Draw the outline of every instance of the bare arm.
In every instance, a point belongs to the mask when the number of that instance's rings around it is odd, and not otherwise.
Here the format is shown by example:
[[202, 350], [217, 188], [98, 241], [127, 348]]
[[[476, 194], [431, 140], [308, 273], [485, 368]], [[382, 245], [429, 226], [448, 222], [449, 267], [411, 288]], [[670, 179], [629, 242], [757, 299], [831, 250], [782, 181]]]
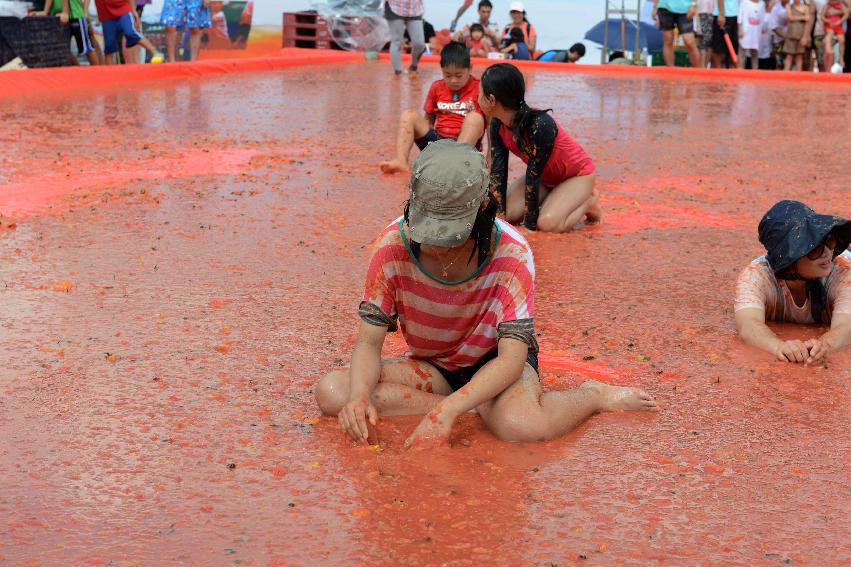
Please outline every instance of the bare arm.
[[424, 117], [425, 117], [429, 124], [431, 128], [435, 128], [434, 127], [436, 120], [436, 115], [428, 113], [425, 113]]
[[[528, 48], [531, 56], [534, 60], [534, 54], [536, 49], [537, 41], [537, 36], [536, 31], [534, 34], [530, 33], [530, 37], [527, 43]], [[530, 28], [531, 30], [531, 25]]]
[[807, 360], [808, 364], [819, 362], [829, 353], [838, 351], [851, 346], [851, 315], [845, 314], [836, 314], [832, 317], [830, 330], [817, 339], [809, 342], [811, 342], [810, 355]]
[[765, 313], [762, 309], [750, 308], [740, 309], [735, 314], [736, 322], [739, 335], [745, 343], [749, 345], [772, 354], [779, 360], [783, 361], [803, 363], [809, 358], [807, 344], [799, 340], [782, 341], [775, 334], [765, 323]]
[[521, 340], [505, 337], [498, 342], [498, 356], [483, 366], [465, 386], [443, 399], [433, 410], [428, 413], [404, 444], [409, 448], [419, 440], [434, 439], [438, 440], [447, 438], [456, 419], [466, 412], [496, 397], [522, 376], [529, 346]]
[[349, 401], [343, 408], [338, 417], [342, 426], [354, 440], [365, 443], [368, 435], [366, 422], [367, 416], [373, 425], [377, 422], [377, 412], [370, 400], [371, 395], [380, 378], [381, 362], [381, 351], [388, 327], [373, 325], [362, 320], [357, 339], [352, 355], [350, 370], [350, 386]]

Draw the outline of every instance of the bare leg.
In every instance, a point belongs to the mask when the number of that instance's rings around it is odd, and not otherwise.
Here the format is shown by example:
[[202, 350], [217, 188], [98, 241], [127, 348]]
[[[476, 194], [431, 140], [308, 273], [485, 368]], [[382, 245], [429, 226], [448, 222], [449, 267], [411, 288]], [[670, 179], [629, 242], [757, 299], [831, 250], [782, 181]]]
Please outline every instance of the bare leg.
[[97, 54], [96, 51], [90, 51], [90, 52], [86, 54], [88, 61], [91, 66], [95, 66], [99, 64], [100, 62]]
[[138, 43], [132, 47], [124, 47], [125, 63], [128, 64], [139, 64], [140, 54], [139, 43]]
[[644, 390], [609, 385], [594, 381], [587, 381], [574, 390], [543, 392], [536, 372], [527, 364], [521, 378], [497, 397], [481, 405], [477, 409], [490, 430], [501, 439], [514, 442], [532, 442], [556, 438], [572, 430], [594, 413], [605, 411], [640, 410], [648, 411], [658, 408], [655, 400]]
[[465, 118], [460, 132], [458, 138], [458, 142], [465, 143], [474, 146], [479, 142], [484, 132], [484, 128], [485, 124], [483, 116], [477, 112], [469, 112]]
[[598, 195], [594, 189], [596, 174], [582, 176], [574, 177], [563, 182], [550, 191], [542, 203], [538, 223], [538, 229], [547, 232], [565, 232], [571, 230], [586, 216], [590, 222], [599, 222], [603, 214], [599, 206]]
[[[844, 69], [845, 65], [844, 55], [845, 51], [845, 35], [837, 35], [838, 46], [837, 47], [839, 56], [839, 60], [838, 62]], [[832, 67], [832, 61], [831, 64]]]
[[[424, 415], [433, 408], [446, 396], [453, 392], [438, 370], [426, 362], [407, 358], [391, 358], [382, 360], [381, 373], [378, 383], [370, 398], [381, 416], [399, 415]], [[326, 375], [316, 384], [315, 395], [318, 405], [325, 415], [337, 415], [348, 401], [349, 393], [349, 368], [341, 368]]]
[[146, 38], [141, 39], [137, 45], [143, 47], [147, 51], [153, 55], [156, 55], [158, 52], [154, 45]]
[[723, 63], [724, 55], [713, 52], [711, 54], [711, 68], [723, 68]]
[[176, 27], [166, 27], [166, 47], [168, 59], [169, 62], [176, 62], [177, 31]]
[[190, 47], [190, 61], [196, 61], [199, 55], [201, 44], [201, 29], [194, 28], [190, 30], [190, 39], [189, 43]]
[[116, 53], [105, 53], [105, 64], [108, 65], [112, 65], [116, 64]]
[[[692, 67], [698, 68], [701, 62], [701, 58], [697, 46], [694, 33], [687, 33], [682, 35], [683, 40], [688, 52], [689, 60]], [[673, 55], [673, 49], [672, 51], [672, 57]]]
[[415, 140], [426, 135], [430, 129], [430, 124], [424, 117], [420, 115], [414, 109], [409, 109], [402, 114], [397, 135], [396, 157], [392, 160], [379, 163], [380, 169], [386, 174], [402, 172], [408, 170], [408, 157]]
[[525, 213], [525, 177], [520, 177], [510, 184], [507, 191], [506, 204], [506, 221], [517, 224], [522, 221]]
[[674, 66], [673, 34], [673, 30], [666, 30], [662, 31], [663, 37], [663, 58], [666, 66], [670, 67]]
[[784, 71], [790, 71], [795, 58], [795, 56], [787, 54], [785, 57], [784, 62]]

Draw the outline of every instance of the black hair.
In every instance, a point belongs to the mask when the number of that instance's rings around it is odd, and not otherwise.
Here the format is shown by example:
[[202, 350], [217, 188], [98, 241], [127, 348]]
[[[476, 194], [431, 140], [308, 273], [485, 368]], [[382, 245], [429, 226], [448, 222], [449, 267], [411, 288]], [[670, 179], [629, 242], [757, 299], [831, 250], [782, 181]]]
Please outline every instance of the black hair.
[[441, 68], [452, 66], [456, 67], [469, 69], [472, 67], [471, 63], [470, 52], [466, 45], [457, 41], [453, 41], [445, 45], [441, 51], [440, 64]]
[[568, 50], [577, 53], [582, 57], [586, 54], [586, 48], [584, 44], [582, 43], [574, 43]]
[[[493, 230], [497, 213], [499, 209], [498, 201], [491, 195], [487, 195], [481, 205], [473, 224], [469, 238], [474, 240], [474, 247], [467, 261], [468, 265], [478, 251], [478, 259], [477, 266], [481, 267], [487, 262], [491, 254]], [[421, 244], [409, 239], [411, 251], [415, 257], [419, 260]], [[404, 211], [404, 222], [408, 222], [410, 201], [406, 201]]]
[[478, 5], [477, 9], [480, 9], [484, 7], [493, 8], [493, 6], [490, 0], [481, 0]]
[[625, 58], [625, 53], [622, 51], [614, 51], [609, 55], [608, 62], [611, 62], [617, 59], [621, 58]]
[[[806, 281], [806, 292], [810, 301], [811, 309], [811, 314], [815, 323], [819, 324], [823, 323], [827, 312], [828, 304], [828, 296], [826, 288], [821, 279], [807, 279], [801, 276], [797, 271], [793, 262], [793, 264], [779, 271], [775, 271], [775, 278], [779, 280], [802, 280]], [[778, 317], [783, 314], [776, 314]]]
[[522, 30], [518, 27], [514, 27], [510, 30], [509, 35], [511, 43], [519, 43], [525, 41], [525, 36]]
[[479, 23], [474, 23], [470, 25], [470, 32], [472, 35], [472, 32], [477, 31], [484, 33], [484, 27]]
[[500, 63], [488, 67], [482, 75], [480, 81], [481, 87], [485, 96], [494, 96], [505, 108], [516, 111], [514, 122], [511, 126], [512, 134], [520, 149], [525, 153], [529, 153], [527, 145], [524, 139], [524, 134], [535, 119], [539, 116], [551, 111], [551, 109], [542, 110], [530, 108], [525, 101], [525, 81], [523, 75], [517, 67], [508, 63]]

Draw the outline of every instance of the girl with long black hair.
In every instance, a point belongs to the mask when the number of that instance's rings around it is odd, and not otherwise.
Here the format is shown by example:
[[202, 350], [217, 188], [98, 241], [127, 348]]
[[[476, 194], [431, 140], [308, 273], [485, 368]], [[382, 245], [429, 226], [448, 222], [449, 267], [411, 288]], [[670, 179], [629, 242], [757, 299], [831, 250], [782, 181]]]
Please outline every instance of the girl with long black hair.
[[[329, 372], [316, 386], [316, 401], [325, 415], [336, 415], [342, 428], [355, 441], [365, 443], [369, 439], [368, 423], [375, 425], [379, 415], [426, 415], [406, 441], [407, 447], [420, 442], [445, 442], [457, 417], [475, 408], [493, 434], [509, 441], [533, 441], [554, 438], [570, 430], [597, 411], [656, 409], [654, 398], [642, 390], [590, 381], [573, 390], [543, 392], [539, 381], [536, 336], [534, 330], [534, 265], [531, 249], [521, 234], [506, 222], [496, 218], [497, 204], [489, 192], [485, 157], [471, 145], [444, 138], [427, 146], [414, 163], [409, 188], [409, 200], [403, 215], [387, 226], [378, 238], [367, 272], [365, 291], [359, 309], [361, 324], [350, 367]], [[381, 358], [386, 333], [400, 328], [409, 350], [403, 358]]]
[[[518, 68], [505, 62], [488, 67], [481, 77], [479, 102], [482, 112], [491, 119], [489, 134], [491, 158], [491, 188], [509, 222], [522, 223], [527, 229], [551, 232], [565, 232], [574, 228], [580, 221], [599, 222], [603, 216], [595, 186], [596, 169], [592, 160], [580, 145], [568, 135], [546, 110], [533, 109], [525, 102], [525, 80]], [[527, 165], [526, 175], [508, 186], [508, 152], [518, 155]]]
[[[754, 260], [739, 275], [735, 303], [735, 316], [739, 334], [746, 343], [773, 354], [778, 359], [785, 362], [820, 364], [828, 354], [851, 346], [851, 253], [847, 250], [851, 239], [851, 221], [835, 216], [818, 214], [801, 202], [786, 200], [776, 203], [763, 217], [758, 226], [759, 239], [767, 254]], [[766, 321], [829, 324], [830, 329], [817, 338], [782, 340], [766, 325]]]

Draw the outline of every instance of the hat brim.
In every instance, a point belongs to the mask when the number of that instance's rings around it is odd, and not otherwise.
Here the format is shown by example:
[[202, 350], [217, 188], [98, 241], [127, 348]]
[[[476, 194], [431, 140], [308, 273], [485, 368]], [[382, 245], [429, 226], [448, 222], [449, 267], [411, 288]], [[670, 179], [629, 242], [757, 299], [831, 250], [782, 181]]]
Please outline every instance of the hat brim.
[[479, 209], [478, 207], [472, 207], [470, 212], [460, 216], [448, 218], [433, 211], [428, 211], [413, 206], [409, 209], [407, 221], [410, 239], [421, 244], [443, 247], [455, 247], [464, 243], [469, 237]]
[[851, 222], [837, 216], [818, 214], [808, 215], [805, 223], [798, 229], [797, 234], [789, 233], [780, 249], [773, 255], [775, 260], [771, 263], [774, 270], [778, 272], [787, 268], [819, 246], [829, 234], [834, 233], [837, 239], [837, 245], [834, 251], [834, 257], [838, 256], [848, 248], [851, 243]]

